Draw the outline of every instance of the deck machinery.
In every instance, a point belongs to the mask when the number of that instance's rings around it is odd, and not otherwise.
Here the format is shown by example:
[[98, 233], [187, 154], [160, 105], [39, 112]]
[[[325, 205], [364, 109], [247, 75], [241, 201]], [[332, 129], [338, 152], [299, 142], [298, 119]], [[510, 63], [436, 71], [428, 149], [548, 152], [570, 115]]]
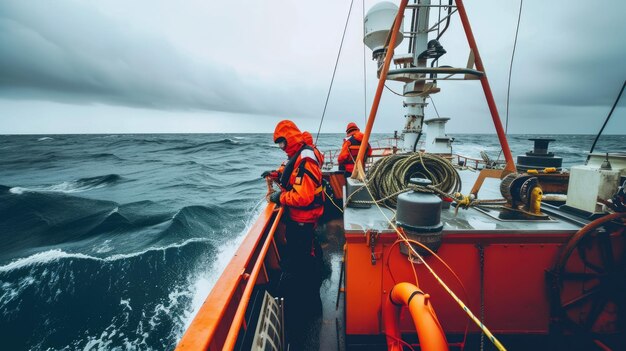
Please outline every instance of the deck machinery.
[[[587, 165], [573, 167], [569, 179], [566, 204], [558, 206], [542, 203], [541, 185], [536, 176], [548, 170], [517, 172], [506, 140], [462, 0], [438, 5], [422, 0], [410, 4], [405, 0], [399, 5], [384, 2], [373, 7], [365, 19], [365, 42], [373, 51], [373, 57], [379, 64], [379, 99], [385, 79], [404, 82], [404, 151], [413, 152], [421, 136], [427, 96], [438, 92], [437, 81], [445, 79], [480, 80], [507, 163], [503, 169], [486, 169], [478, 173], [460, 171], [464, 186], [474, 185], [468, 196], [436, 192], [422, 180], [412, 180], [422, 188], [433, 190], [427, 197], [406, 195], [409, 208], [395, 209], [353, 194], [366, 188], [366, 176], [346, 179], [342, 172], [328, 171], [323, 174], [333, 188], [340, 211], [328, 211], [318, 233], [333, 271], [322, 287], [323, 317], [312, 330], [308, 345], [288, 345], [283, 334], [291, 325], [281, 317], [284, 301], [273, 295], [280, 279], [281, 223], [283, 210], [270, 203], [256, 221], [177, 346], [177, 350], [283, 350], [318, 349], [322, 350], [495, 349], [537, 349], [626, 350], [626, 255], [625, 222], [626, 154], [592, 155]], [[438, 40], [454, 13], [460, 17], [471, 50], [466, 68], [438, 67], [438, 60], [446, 51]], [[399, 43], [398, 38], [409, 39], [409, 54], [393, 56], [393, 50]], [[437, 21], [429, 20], [430, 8], [443, 9], [444, 17]], [[367, 142], [377, 107], [373, 106], [365, 133]], [[402, 32], [400, 23], [410, 14], [410, 31]], [[476, 200], [504, 198], [496, 205]], [[388, 69], [392, 57], [398, 67]], [[394, 154], [403, 148], [393, 147]]]

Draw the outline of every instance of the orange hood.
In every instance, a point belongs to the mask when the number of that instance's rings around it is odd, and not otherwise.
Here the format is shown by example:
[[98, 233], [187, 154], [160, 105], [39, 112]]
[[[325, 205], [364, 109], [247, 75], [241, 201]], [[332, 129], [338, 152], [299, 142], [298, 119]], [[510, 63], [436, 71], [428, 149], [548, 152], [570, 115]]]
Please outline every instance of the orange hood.
[[358, 130], [349, 134], [349, 136], [355, 137], [354, 138], [354, 139], [360, 142], [363, 140], [364, 134]]
[[278, 123], [275, 129], [273, 137], [275, 143], [280, 137], [285, 138], [287, 145], [284, 151], [287, 153], [288, 157], [292, 157], [304, 144], [304, 140], [301, 132], [298, 128], [292, 121], [288, 120], [283, 120]]
[[313, 141], [314, 143], [312, 136], [308, 131], [304, 131], [303, 133], [302, 131], [302, 136], [304, 141], [306, 145], [313, 146]]
[[355, 122], [350, 122], [347, 126], [346, 128], [346, 132], [348, 135], [352, 132], [357, 131], [359, 131], [359, 129]]

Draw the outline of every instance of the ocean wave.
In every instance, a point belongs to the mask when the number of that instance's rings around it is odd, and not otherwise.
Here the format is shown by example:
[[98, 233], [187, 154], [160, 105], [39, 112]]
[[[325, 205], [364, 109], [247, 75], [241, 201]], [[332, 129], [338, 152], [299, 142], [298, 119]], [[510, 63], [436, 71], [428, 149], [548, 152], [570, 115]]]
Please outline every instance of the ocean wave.
[[114, 248], [111, 244], [112, 239], [108, 239], [106, 240], [96, 248], [94, 250], [96, 253], [101, 254], [107, 253], [112, 251], [115, 249]]
[[222, 145], [238, 145], [242, 144], [238, 141], [227, 138], [224, 139], [209, 141], [197, 144], [191, 145], [180, 146], [158, 150], [152, 152], [175, 151], [180, 151], [185, 154], [203, 149], [209, 146]]
[[123, 161], [123, 159], [116, 155], [111, 153], [97, 153], [99, 154], [91, 155], [86, 155], [87, 158], [92, 159], [114, 159], [119, 161]]
[[222, 169], [219, 165], [209, 164], [215, 161], [213, 157], [210, 162], [203, 161], [187, 160], [182, 161], [180, 160], [162, 161], [164, 160], [148, 160], [142, 162], [155, 162], [162, 163], [168, 166], [178, 167], [179, 166], [186, 167], [189, 169], [198, 170], [200, 169], [208, 171], [218, 171]]
[[42, 137], [36, 140], [40, 142], [42, 141], [45, 141], [54, 140], [54, 138], [48, 137]]
[[51, 164], [62, 160], [57, 154], [53, 152], [49, 152], [32, 154], [27, 153], [25, 154], [15, 150], [7, 155], [1, 155], [3, 156], [0, 160], [0, 164], [8, 169], [23, 168], [29, 168], [36, 164], [38, 168], [45, 168], [50, 167]]
[[38, 192], [27, 192], [20, 196], [4, 195], [0, 191], [0, 253], [0, 263], [28, 254], [38, 247], [42, 249], [59, 248], [81, 253], [97, 255], [135, 251], [147, 246], [164, 245], [196, 237], [206, 237], [220, 228], [230, 228], [236, 215], [230, 207], [213, 205], [202, 206], [198, 205], [185, 206], [176, 211], [167, 206], [147, 200], [120, 205], [114, 202], [90, 199], [65, 194]]
[[230, 184], [229, 187], [233, 187], [232, 188], [244, 186], [257, 187], [261, 184], [266, 185], [265, 180], [260, 177], [256, 177], [250, 179], [237, 181]]
[[[218, 222], [232, 223], [236, 215], [231, 212], [227, 211], [220, 206], [207, 206], [194, 205], [184, 207], [174, 214], [169, 225], [158, 236], [164, 239], [172, 237], [176, 238], [203, 235], [212, 232]], [[219, 236], [212, 238], [219, 241]]]
[[[174, 288], [164, 297], [160, 298], [156, 304], [144, 304], [136, 301], [137, 307], [133, 308], [130, 303], [136, 299], [120, 299], [119, 305], [114, 306], [118, 314], [111, 317], [108, 325], [101, 330], [91, 332], [84, 337], [79, 337], [61, 349], [104, 350], [153, 350], [174, 349], [177, 339], [171, 338], [171, 332], [176, 335], [185, 331], [180, 329], [180, 323], [174, 323], [180, 319], [178, 315], [192, 297], [189, 285], [182, 285]], [[136, 323], [138, 314], [142, 315], [140, 322]], [[169, 331], [166, 336], [159, 335], [164, 331]], [[121, 329], [132, 325], [131, 329]]]
[[53, 249], [36, 253], [30, 256], [15, 260], [5, 265], [0, 266], [0, 273], [7, 273], [14, 270], [36, 266], [40, 266], [66, 259], [88, 260], [104, 262], [110, 262], [123, 260], [140, 256], [150, 252], [163, 251], [174, 249], [178, 249], [190, 244], [197, 243], [211, 243], [211, 240], [207, 238], [197, 238], [191, 238], [179, 243], [175, 243], [164, 247], [152, 247], [142, 251], [125, 254], [117, 254], [103, 258], [80, 253], [75, 253], [67, 252], [61, 249]]
[[116, 140], [108, 144], [108, 148], [115, 147], [131, 146], [144, 145], [160, 145], [165, 143], [180, 142], [185, 142], [185, 139], [181, 139], [165, 140], [158, 138], [128, 138], [128, 136], [119, 136], [125, 139]]
[[[81, 236], [81, 240], [90, 237], [98, 237], [99, 234], [111, 234], [113, 233], [120, 234], [146, 231], [152, 227], [164, 224], [173, 221], [175, 216], [173, 218], [170, 212], [150, 201], [141, 201], [139, 202], [121, 205], [115, 208], [105, 215], [103, 219], [89, 230], [85, 235]], [[212, 217], [204, 216], [201, 220], [209, 222]], [[189, 234], [196, 234], [193, 228], [189, 228]], [[140, 239], [148, 239], [144, 237]]]
[[26, 192], [55, 192], [70, 193], [81, 192], [101, 188], [118, 183], [123, 179], [120, 175], [114, 174], [100, 176], [83, 178], [73, 181], [68, 181], [49, 186], [27, 187], [14, 187], [8, 190], [14, 194], [20, 195]]
[[112, 211], [105, 215], [104, 219], [97, 225], [87, 232], [85, 236], [95, 236], [99, 234], [105, 234], [121, 230], [125, 230], [132, 226], [131, 221], [123, 215], [119, 213], [119, 207], [115, 207]]
[[193, 283], [191, 291], [193, 296], [188, 307], [184, 312], [181, 319], [182, 328], [177, 328], [176, 339], [178, 340], [182, 337], [183, 333], [189, 326], [221, 274], [237, 251], [241, 243], [248, 232], [254, 224], [264, 208], [265, 200], [260, 200], [253, 207], [245, 223], [245, 227], [233, 239], [224, 241], [218, 248], [215, 261], [203, 271], [192, 277]]
[[[163, 186], [162, 189], [169, 189], [176, 190], [174, 189], [192, 190], [198, 192], [209, 192], [211, 191], [211, 187], [206, 185], [189, 182], [182, 182], [184, 183], [179, 183]], [[210, 181], [215, 180], [215, 178], [209, 175], [206, 175], [205, 178]]]
[[[157, 350], [174, 348], [176, 341], [172, 333], [179, 333], [183, 312], [191, 299], [191, 283], [185, 271], [206, 267], [209, 260], [213, 260], [215, 247], [206, 241], [190, 240], [185, 243], [140, 252], [133, 255], [117, 255], [102, 259], [82, 256], [74, 258], [67, 251], [51, 253], [51, 259], [41, 263], [29, 264], [0, 275], [8, 283], [0, 286], [0, 295], [7, 297], [0, 306], [4, 314], [0, 326], [9, 337], [4, 343], [7, 349], [67, 350], [100, 349]], [[54, 255], [68, 257], [56, 259]], [[94, 298], [99, 301], [93, 305]], [[84, 305], [88, 308], [76, 308]]]
[[3, 282], [0, 286], [0, 290], [4, 292], [0, 296], [0, 306], [4, 306], [17, 298], [29, 287], [36, 283], [37, 281], [34, 276], [29, 275], [22, 277], [17, 281], [13, 283], [9, 282]]

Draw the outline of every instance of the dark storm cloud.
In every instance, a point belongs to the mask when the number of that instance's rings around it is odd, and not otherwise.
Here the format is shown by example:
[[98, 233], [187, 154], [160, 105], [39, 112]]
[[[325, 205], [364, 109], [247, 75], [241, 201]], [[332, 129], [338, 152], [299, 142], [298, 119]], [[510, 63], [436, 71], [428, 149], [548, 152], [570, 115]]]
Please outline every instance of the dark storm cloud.
[[[543, 2], [525, 2], [512, 79], [512, 86], [520, 96], [519, 103], [564, 106], [610, 106], [614, 101], [626, 77], [626, 46], [623, 41], [626, 36], [626, 23], [623, 19], [623, 15], [626, 11], [626, 1], [612, 1], [600, 6], [568, 6], [558, 2], [547, 5]], [[538, 21], [535, 15], [542, 12], [559, 14]]]
[[[577, 58], [552, 56], [542, 59], [540, 67], [532, 67], [531, 63], [519, 68], [518, 72], [514, 71], [512, 81], [513, 90], [517, 93], [521, 93], [518, 101], [525, 104], [535, 104], [569, 106], [607, 106], [613, 103], [626, 77], [626, 67], [624, 59], [626, 55], [626, 46], [606, 46], [597, 51], [604, 53], [586, 60], [580, 58], [586, 54], [584, 50]], [[527, 55], [529, 61], [532, 62], [532, 55]], [[572, 49], [568, 53], [573, 54]]]
[[[132, 2], [133, 12], [120, 7], [121, 0], [96, 3], [118, 16], [112, 17], [98, 11], [95, 3], [76, 0], [0, 0], [0, 100], [13, 104], [0, 114], [9, 118], [19, 111], [25, 117], [20, 123], [28, 124], [30, 112], [28, 104], [16, 104], [21, 100], [42, 100], [76, 105], [103, 104], [178, 111], [211, 110], [269, 115], [290, 118], [320, 118], [344, 22], [343, 14], [321, 26], [317, 19], [338, 11], [330, 11], [332, 0], [316, 3], [288, 2], [292, 9], [300, 9], [300, 17], [291, 17], [282, 5], [254, 2], [253, 9], [230, 12], [220, 10], [221, 2], [187, 2], [170, 7], [172, 2]], [[572, 126], [571, 132], [586, 132], [583, 121], [591, 117], [604, 118], [626, 77], [626, 22], [622, 18], [626, 10], [626, 1], [612, 0], [595, 7], [579, 0], [573, 2], [525, 1], [511, 80], [510, 113], [514, 132], [522, 130], [528, 120], [542, 120], [542, 131], [562, 132], [562, 125]], [[468, 8], [500, 113], [505, 114], [509, 62], [514, 38], [519, 0], [506, 2], [492, 0], [468, 2]], [[351, 20], [326, 114], [326, 123], [336, 123], [339, 132], [349, 119], [362, 120], [369, 110], [375, 86], [375, 64], [367, 50], [367, 104], [363, 102], [361, 18]], [[448, 124], [451, 131], [465, 131], [474, 119], [485, 114], [486, 107], [480, 85], [441, 82], [442, 92], [434, 96], [441, 111], [454, 119]], [[442, 42], [449, 51], [441, 63], [459, 67], [467, 61], [466, 39], [456, 16]], [[377, 127], [396, 129], [404, 117], [401, 99], [385, 91]], [[626, 126], [618, 120], [626, 111], [626, 101], [622, 101], [613, 118], [622, 131]], [[262, 127], [266, 119], [252, 120], [240, 128], [252, 131]], [[192, 55], [200, 53], [225, 60], [227, 64], [198, 59]], [[106, 117], [115, 126], [125, 117], [115, 115]], [[472, 132], [491, 131], [488, 126], [477, 126]], [[155, 17], [171, 26], [156, 26]], [[86, 106], [83, 113], [71, 112], [82, 116], [94, 110]], [[389, 82], [396, 91], [402, 91], [400, 84]], [[283, 16], [295, 20], [285, 22]], [[436, 112], [429, 106], [428, 114]]]
[[[286, 104], [271, 104], [272, 96], [268, 90], [248, 84], [231, 69], [208, 63], [199, 63], [181, 54], [165, 40], [139, 31], [125, 23], [117, 22], [78, 2], [56, 1], [41, 1], [34, 4], [29, 1], [11, 1], [0, 4], [0, 95], [14, 99], [39, 99], [82, 104], [91, 103], [102, 103], [163, 109], [191, 109], [257, 113], [281, 112], [275, 108]], [[254, 100], [249, 97], [251, 89], [255, 91]]]

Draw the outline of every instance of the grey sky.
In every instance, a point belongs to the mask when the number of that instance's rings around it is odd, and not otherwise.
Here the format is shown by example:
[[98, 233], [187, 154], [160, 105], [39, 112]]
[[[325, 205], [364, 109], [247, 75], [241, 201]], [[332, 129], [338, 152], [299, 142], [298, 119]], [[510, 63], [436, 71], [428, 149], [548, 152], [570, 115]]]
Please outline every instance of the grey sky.
[[[82, 1], [34, 1], [4, 0], [0, 6], [0, 133], [239, 132], [271, 132], [277, 120], [291, 118], [304, 129], [317, 130], [350, 1], [245, 1], [237, 3], [198, 0], [180, 2], [145, 0], [128, 2], [120, 0]], [[525, 0], [511, 83], [509, 132], [517, 133], [595, 133], [600, 127], [626, 76], [626, 23], [622, 17], [626, 10], [626, 1], [612, 0], [595, 6], [581, 0], [548, 2]], [[369, 109], [375, 86], [375, 65], [367, 48], [367, 105], [364, 101], [362, 25], [362, 1], [356, 0], [322, 132], [341, 132], [348, 121], [364, 124], [365, 108]], [[465, 1], [470, 18], [502, 118], [504, 119], [508, 70], [520, 1]], [[452, 118], [448, 125], [448, 132], [494, 132], [479, 82], [440, 82], [442, 92], [433, 96], [439, 114]], [[449, 53], [441, 59], [441, 64], [464, 66], [469, 51], [457, 15], [441, 42]], [[402, 128], [403, 120], [402, 99], [386, 91], [375, 128], [382, 133]], [[605, 132], [615, 134], [626, 134], [626, 102], [622, 101]], [[436, 116], [431, 104], [427, 109], [427, 118]], [[390, 82], [392, 89], [401, 91], [401, 84]], [[366, 11], [376, 2], [365, 1]]]

